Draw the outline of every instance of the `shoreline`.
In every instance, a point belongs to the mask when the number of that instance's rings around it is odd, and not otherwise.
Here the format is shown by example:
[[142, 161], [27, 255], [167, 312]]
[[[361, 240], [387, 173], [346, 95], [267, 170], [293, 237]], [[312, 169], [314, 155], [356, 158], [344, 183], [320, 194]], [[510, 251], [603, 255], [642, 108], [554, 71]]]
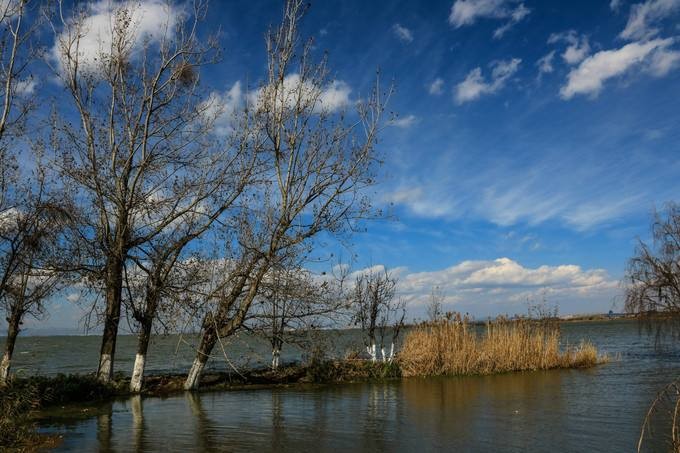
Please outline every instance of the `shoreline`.
[[130, 377], [122, 372], [117, 372], [109, 383], [101, 383], [95, 373], [48, 376], [40, 375], [13, 378], [6, 386], [0, 387], [1, 437], [5, 434], [14, 438], [14, 432], [21, 432], [20, 442], [43, 442], [45, 438], [34, 431], [38, 420], [56, 415], [63, 410], [90, 415], [90, 409], [103, 402], [136, 397], [163, 397], [200, 392], [221, 392], [332, 384], [381, 382], [414, 377], [455, 376], [480, 376], [542, 370], [588, 368], [609, 361], [608, 356], [598, 354], [596, 346], [584, 340], [577, 346], [560, 347], [560, 330], [556, 319], [545, 319], [538, 322], [528, 319], [510, 320], [502, 318], [491, 321], [483, 331], [474, 327], [468, 318], [458, 316], [416, 326], [408, 331], [396, 360], [380, 361], [362, 358], [354, 353], [337, 360], [314, 354], [305, 361], [293, 362], [273, 370], [268, 366], [254, 367], [241, 370], [207, 371], [201, 377], [200, 387], [195, 390], [184, 390], [186, 373], [150, 373], [145, 376], [141, 392], [130, 391]]
[[38, 412], [58, 406], [89, 404], [136, 396], [161, 398], [190, 392], [205, 393], [226, 391], [259, 390], [314, 385], [326, 385], [394, 381], [402, 379], [440, 377], [480, 376], [566, 369], [583, 369], [605, 364], [606, 360], [584, 366], [558, 366], [545, 369], [523, 369], [485, 373], [471, 373], [413, 376], [404, 376], [398, 362], [372, 362], [366, 359], [341, 359], [324, 361], [316, 364], [291, 363], [282, 366], [277, 370], [266, 368], [253, 368], [239, 373], [232, 371], [212, 371], [204, 374], [199, 388], [194, 390], [185, 390], [183, 386], [186, 373], [161, 373], [147, 375], [141, 392], [133, 392], [129, 390], [130, 377], [118, 372], [111, 383], [105, 384], [99, 382], [94, 373], [86, 374], [61, 374], [54, 376], [37, 375], [29, 377], [16, 378], [4, 389], [0, 388], [0, 392], [10, 389], [20, 390], [32, 387], [36, 387], [40, 395], [36, 411]]

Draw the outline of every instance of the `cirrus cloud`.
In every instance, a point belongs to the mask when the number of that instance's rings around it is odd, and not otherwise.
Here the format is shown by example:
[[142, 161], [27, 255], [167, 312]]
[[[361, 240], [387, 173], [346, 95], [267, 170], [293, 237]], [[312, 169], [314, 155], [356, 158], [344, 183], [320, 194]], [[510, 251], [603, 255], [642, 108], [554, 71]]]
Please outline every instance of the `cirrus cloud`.
[[398, 23], [395, 23], [392, 28], [393, 31], [397, 38], [403, 42], [407, 43], [411, 43], [414, 39], [413, 34], [409, 29], [403, 26]]
[[637, 4], [631, 6], [629, 18], [626, 26], [619, 36], [624, 39], [635, 40], [646, 39], [658, 34], [659, 30], [654, 24], [680, 11], [680, 0], [649, 0], [645, 2]]
[[449, 23], [456, 28], [474, 24], [477, 20], [482, 18], [501, 19], [508, 19], [506, 23], [494, 31], [494, 38], [501, 38], [508, 30], [528, 16], [531, 11], [525, 5], [514, 0], [456, 0], [452, 6], [449, 17]]

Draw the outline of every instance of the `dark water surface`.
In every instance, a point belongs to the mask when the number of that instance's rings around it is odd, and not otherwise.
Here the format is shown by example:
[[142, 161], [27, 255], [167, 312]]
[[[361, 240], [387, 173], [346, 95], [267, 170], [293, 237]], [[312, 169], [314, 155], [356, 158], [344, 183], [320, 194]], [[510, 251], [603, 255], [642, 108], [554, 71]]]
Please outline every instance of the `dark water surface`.
[[[41, 422], [42, 430], [64, 434], [61, 451], [304, 451], [370, 452], [377, 451], [489, 451], [626, 452], [635, 450], [640, 426], [650, 402], [665, 384], [680, 374], [680, 348], [675, 347], [657, 351], [651, 338], [639, 333], [637, 323], [624, 321], [564, 324], [562, 337], [572, 344], [585, 337], [616, 359], [610, 363], [586, 370], [560, 370], [475, 377], [406, 379], [392, 382], [282, 388], [275, 389], [187, 394], [165, 398], [131, 398], [84, 410], [54, 411]], [[53, 345], [71, 345], [68, 351], [55, 352], [61, 362], [91, 347], [83, 345], [93, 339], [79, 337], [61, 338]], [[663, 443], [649, 444], [647, 451], [664, 451]], [[78, 363], [96, 361], [96, 356]], [[120, 353], [126, 355], [121, 342]]]

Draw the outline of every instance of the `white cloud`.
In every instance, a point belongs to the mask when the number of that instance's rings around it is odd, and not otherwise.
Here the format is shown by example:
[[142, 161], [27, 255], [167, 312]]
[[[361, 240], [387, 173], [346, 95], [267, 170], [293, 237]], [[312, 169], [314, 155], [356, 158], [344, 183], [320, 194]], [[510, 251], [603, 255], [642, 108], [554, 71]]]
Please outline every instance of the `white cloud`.
[[408, 128], [417, 123], [419, 118], [411, 114], [404, 117], [392, 120], [389, 124], [392, 126], [400, 128]]
[[678, 53], [668, 48], [674, 43], [674, 38], [667, 39], [657, 39], [645, 42], [636, 42], [628, 44], [619, 49], [614, 50], [600, 51], [586, 59], [569, 73], [567, 83], [560, 89], [560, 94], [563, 99], [569, 99], [578, 94], [597, 96], [601, 90], [605, 81], [623, 74], [637, 66], [641, 66], [656, 76], [662, 76], [675, 67], [678, 62]]
[[573, 65], [579, 63], [587, 57], [590, 51], [590, 47], [587, 39], [580, 44], [577, 44], [568, 46], [564, 53], [562, 55], [563, 58], [568, 64]]
[[392, 28], [394, 33], [402, 42], [409, 43], [413, 42], [414, 38], [412, 32], [407, 28], [403, 26], [398, 23], [395, 23]]
[[431, 190], [427, 187], [414, 183], [413, 184], [404, 186], [385, 194], [385, 201], [389, 203], [401, 204], [407, 206], [411, 212], [419, 216], [430, 218], [436, 218], [449, 216], [454, 209], [455, 211], [456, 203], [452, 200], [447, 198], [448, 194], [440, 190]]
[[443, 93], [443, 87], [444, 83], [443, 79], [439, 78], [437, 78], [429, 85], [428, 90], [428, 92], [433, 95], [439, 95]]
[[240, 81], [236, 81], [231, 88], [224, 93], [212, 92], [206, 101], [203, 106], [206, 120], [214, 122], [213, 133], [220, 135], [227, 135], [233, 130], [235, 117], [239, 108], [243, 102], [243, 94]]
[[482, 18], [503, 19], [510, 19], [504, 25], [495, 30], [494, 35], [495, 38], [500, 38], [513, 26], [525, 18], [531, 11], [522, 3], [517, 4], [516, 0], [456, 0], [452, 6], [448, 22], [456, 28], [474, 24], [477, 20]]
[[503, 37], [507, 31], [509, 31], [512, 27], [518, 23], [530, 14], [531, 10], [525, 7], [524, 4], [520, 4], [517, 8], [513, 10], [510, 17], [510, 21], [498, 28], [494, 31], [493, 36], [495, 39], [499, 39]]
[[343, 81], [334, 81], [322, 91], [320, 97], [320, 106], [322, 109], [326, 109], [330, 111], [336, 111], [350, 104], [350, 97], [351, 89], [347, 83]]
[[[303, 103], [315, 101], [314, 110], [318, 112], [335, 112], [350, 104], [350, 97], [351, 89], [347, 83], [343, 81], [334, 81], [321, 90], [308, 81], [302, 82], [300, 78], [299, 74], [290, 74], [283, 79], [283, 88], [280, 90], [267, 89], [271, 96], [277, 96], [277, 105], [282, 101], [286, 108], [291, 109], [297, 105], [298, 101]], [[250, 105], [257, 105], [262, 99], [265, 89], [261, 88], [250, 92], [245, 96]], [[282, 96], [284, 98], [279, 100], [278, 96]]]
[[565, 42], [569, 44], [562, 55], [563, 60], [567, 63], [571, 65], [577, 64], [586, 58], [590, 52], [590, 47], [588, 38], [585, 34], [580, 36], [573, 30], [561, 33], [555, 33], [551, 34], [547, 43], [552, 44], [558, 42]]
[[[478, 313], [488, 312], [488, 306], [494, 306], [495, 315], [510, 310], [516, 313], [526, 311], [526, 307], [522, 305], [528, 298], [538, 300], [545, 294], [550, 302], [560, 302], [567, 303], [575, 299], [600, 300], [602, 312], [610, 306], [612, 297], [618, 289], [618, 281], [611, 279], [604, 269], [594, 269], [584, 270], [579, 265], [568, 264], [552, 266], [544, 265], [532, 268], [523, 265], [507, 257], [503, 257], [493, 260], [476, 260], [464, 261], [447, 268], [425, 272], [410, 272], [404, 267], [392, 270], [393, 275], [398, 277], [397, 293], [409, 302], [408, 306], [412, 316], [421, 312], [429, 300], [429, 295], [433, 287], [439, 287], [445, 297], [445, 310], [457, 310], [462, 308]], [[372, 266], [371, 271], [382, 271], [385, 266]], [[559, 307], [570, 312], [569, 306], [563, 306]], [[359, 270], [357, 275], [369, 270]]]
[[457, 28], [467, 25], [471, 25], [479, 18], [499, 18], [508, 16], [505, 10], [505, 0], [456, 0], [452, 6], [449, 17], [449, 23]]
[[13, 228], [15, 228], [21, 217], [21, 211], [13, 207], [0, 212], [0, 232], [5, 232], [9, 231]]
[[617, 12], [618, 12], [621, 6], [621, 0], [611, 0], [609, 5], [611, 10]]
[[631, 6], [630, 13], [626, 26], [619, 36], [624, 39], [637, 40], [651, 38], [659, 32], [658, 28], [652, 26], [657, 22], [670, 16], [680, 10], [680, 0], [648, 0], [643, 3], [635, 4]]
[[602, 270], [583, 272], [579, 266], [569, 265], [549, 266], [545, 265], [532, 269], [525, 268], [518, 263], [508, 258], [500, 258], [490, 262], [480, 262], [480, 267], [469, 274], [462, 281], [462, 285], [477, 286], [530, 286], [541, 287], [549, 285], [565, 285], [577, 287], [597, 285], [606, 281], [606, 272]]
[[37, 86], [37, 82], [32, 78], [21, 80], [17, 81], [14, 86], [15, 92], [18, 96], [27, 96], [32, 95], [35, 91]]
[[555, 54], [554, 50], [539, 59], [536, 64], [539, 70], [539, 74], [550, 73], [554, 71], [553, 62]]
[[680, 61], [680, 51], [670, 50], [656, 51], [652, 54], [649, 66], [647, 69], [653, 75], [659, 77], [664, 76], [677, 66]]
[[459, 83], [456, 88], [455, 97], [457, 103], [459, 104], [476, 99], [486, 92], [489, 92], [491, 85], [485, 81], [481, 73], [481, 68], [477, 67], [470, 72], [466, 77], [465, 80]]
[[459, 105], [476, 99], [485, 94], [492, 94], [503, 88], [506, 82], [518, 69], [521, 59], [513, 58], [514, 59], [503, 61], [499, 61], [492, 64], [492, 69], [491, 80], [486, 80], [481, 71], [480, 66], [469, 72], [465, 79], [456, 86], [454, 95], [456, 101]]
[[76, 31], [79, 36], [76, 42], [71, 41], [75, 36], [68, 37], [65, 31], [58, 35], [57, 39], [52, 49], [52, 56], [63, 71], [67, 50], [73, 55], [77, 51], [78, 66], [80, 71], [87, 73], [95, 73], [99, 71], [112, 49], [113, 31], [117, 14], [122, 11], [126, 11], [129, 15], [129, 24], [125, 29], [128, 45], [123, 51], [128, 56], [139, 50], [147, 42], [151, 44], [157, 43], [164, 38], [166, 34], [172, 34], [180, 16], [180, 11], [167, 2], [160, 0], [151, 0], [120, 2], [102, 0], [95, 3], [88, 4], [82, 22], [82, 28]]

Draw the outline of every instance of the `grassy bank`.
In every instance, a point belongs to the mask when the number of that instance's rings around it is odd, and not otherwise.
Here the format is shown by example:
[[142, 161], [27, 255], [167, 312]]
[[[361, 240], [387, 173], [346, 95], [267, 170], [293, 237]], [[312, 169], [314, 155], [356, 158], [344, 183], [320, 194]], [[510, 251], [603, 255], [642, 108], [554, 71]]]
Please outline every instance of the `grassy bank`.
[[[14, 382], [8, 386], [0, 386], [0, 451], [32, 451], [45, 450], [57, 445], [60, 439], [56, 436], [41, 435], [36, 432], [32, 416], [34, 412], [42, 407], [50, 399], [49, 392], [45, 392], [46, 388], [39, 385], [33, 379]], [[64, 398], [71, 398], [64, 393]]]
[[560, 348], [560, 332], [559, 323], [550, 321], [498, 319], [488, 322], [481, 333], [470, 324], [469, 320], [459, 315], [433, 323], [424, 324], [411, 330], [407, 335], [399, 355], [399, 365], [403, 376], [466, 375], [479, 375], [517, 371], [563, 368], [590, 367], [607, 359], [598, 355], [597, 349], [587, 341], [573, 347]]

